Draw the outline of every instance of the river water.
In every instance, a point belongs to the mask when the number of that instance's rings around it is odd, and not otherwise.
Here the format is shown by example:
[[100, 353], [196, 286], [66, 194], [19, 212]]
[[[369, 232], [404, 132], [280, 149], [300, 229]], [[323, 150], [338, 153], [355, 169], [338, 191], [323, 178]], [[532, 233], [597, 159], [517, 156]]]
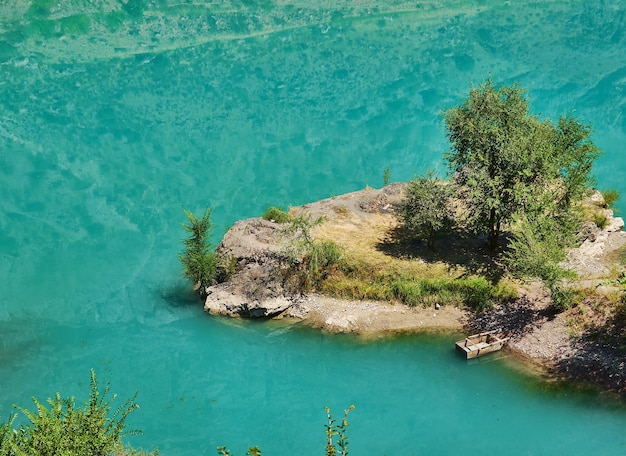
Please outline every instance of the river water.
[[279, 324], [228, 320], [206, 316], [181, 275], [177, 254], [184, 236], [182, 207], [198, 212], [212, 205], [216, 241], [235, 220], [260, 214], [267, 205], [294, 205], [383, 183], [383, 170], [389, 168], [392, 181], [406, 180], [430, 167], [444, 171], [441, 158], [447, 147], [440, 112], [458, 103], [472, 86], [489, 76], [501, 83], [519, 82], [529, 93], [532, 111], [551, 119], [570, 112], [594, 126], [596, 143], [605, 151], [595, 169], [600, 189], [615, 188], [625, 194], [626, 90], [626, 6], [621, 0], [581, 1], [330, 1], [290, 2], [259, 0], [213, 2], [160, 0], [16, 0], [0, 3], [0, 376], [0, 417], [7, 418], [13, 403], [28, 407], [31, 396], [46, 398], [58, 391], [81, 399], [87, 396], [90, 367], [123, 398], [137, 392], [141, 410], [131, 415], [131, 425], [145, 432], [127, 439], [131, 444], [173, 455], [215, 454], [215, 446], [226, 444], [239, 455], [250, 445], [260, 445], [266, 454], [323, 454], [325, 405], [339, 415], [352, 403], [350, 434], [352, 454], [402, 455], [497, 451], [503, 454], [625, 454], [626, 410], [609, 396], [543, 384], [502, 362], [467, 364], [452, 351], [454, 335], [401, 337], [368, 342]]

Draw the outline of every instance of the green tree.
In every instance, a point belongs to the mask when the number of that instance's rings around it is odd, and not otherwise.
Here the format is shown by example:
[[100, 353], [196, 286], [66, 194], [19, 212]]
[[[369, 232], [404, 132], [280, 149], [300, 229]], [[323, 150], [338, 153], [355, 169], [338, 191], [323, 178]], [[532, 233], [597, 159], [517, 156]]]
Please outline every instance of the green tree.
[[189, 236], [183, 240], [184, 249], [179, 255], [185, 276], [193, 282], [197, 290], [203, 295], [205, 288], [215, 282], [218, 274], [218, 260], [217, 256], [213, 250], [210, 241], [212, 223], [210, 218], [212, 210], [209, 208], [204, 211], [203, 215], [199, 218], [194, 215], [191, 211], [183, 210], [183, 211], [189, 223], [182, 225], [185, 231], [189, 233]]
[[573, 305], [574, 292], [566, 286], [564, 280], [569, 274], [559, 265], [565, 257], [565, 250], [573, 245], [574, 235], [578, 229], [580, 216], [575, 204], [585, 196], [593, 182], [591, 172], [593, 164], [601, 152], [591, 141], [592, 128], [571, 116], [562, 116], [556, 125], [530, 114], [524, 91], [516, 85], [497, 87], [489, 80], [476, 88], [472, 88], [467, 100], [444, 113], [451, 150], [447, 158], [462, 200], [466, 202], [471, 225], [477, 230], [487, 232], [489, 246], [495, 251], [503, 224], [513, 229], [511, 238], [503, 259], [510, 271], [516, 276], [539, 278], [551, 292], [554, 307], [561, 310]]
[[588, 125], [582, 123], [576, 118], [569, 116], [562, 116], [559, 120], [556, 130], [555, 155], [558, 161], [560, 175], [563, 183], [560, 205], [567, 210], [572, 203], [582, 199], [594, 182], [591, 172], [594, 161], [601, 153], [600, 149], [591, 141], [592, 128]]
[[451, 151], [447, 156], [448, 163], [456, 182], [465, 189], [464, 198], [468, 205], [469, 220], [475, 229], [487, 232], [489, 247], [496, 249], [503, 224], [507, 222], [517, 210], [523, 195], [518, 194], [522, 183], [519, 178], [530, 178], [533, 173], [528, 168], [528, 159], [525, 155], [537, 129], [541, 130], [541, 123], [530, 114], [524, 90], [515, 85], [511, 86], [496, 87], [490, 79], [481, 85], [470, 90], [469, 97], [461, 104], [444, 112], [444, 118], [451, 147]]
[[409, 182], [403, 199], [396, 210], [403, 226], [415, 236], [425, 239], [429, 248], [433, 248], [437, 237], [450, 231], [454, 225], [454, 213], [450, 206], [450, 199], [452, 192], [451, 186], [437, 178], [433, 171], [428, 171], [425, 176], [417, 176]]
[[496, 87], [490, 79], [479, 86], [471, 89], [468, 98], [459, 105], [443, 112], [452, 151], [446, 155], [449, 167], [468, 207], [469, 221], [473, 228], [487, 234], [489, 247], [496, 250], [503, 225], [509, 224], [515, 215], [539, 207], [539, 211], [550, 217], [569, 211], [573, 203], [581, 199], [592, 181], [591, 168], [600, 150], [590, 141], [591, 128], [570, 116], [561, 117], [557, 126], [546, 120], [542, 121], [530, 113], [524, 90], [516, 85]]

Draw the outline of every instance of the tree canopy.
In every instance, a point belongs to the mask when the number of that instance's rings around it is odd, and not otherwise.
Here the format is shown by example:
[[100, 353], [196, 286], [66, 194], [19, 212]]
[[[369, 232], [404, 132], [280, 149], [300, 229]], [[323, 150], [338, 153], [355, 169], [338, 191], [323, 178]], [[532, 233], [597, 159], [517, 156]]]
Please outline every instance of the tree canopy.
[[548, 120], [542, 120], [530, 113], [525, 91], [516, 84], [509, 86], [496, 86], [490, 78], [478, 87], [472, 87], [467, 100], [443, 113], [451, 149], [446, 158], [455, 183], [459, 189], [459, 195], [467, 205], [468, 220], [473, 229], [487, 234], [488, 245], [496, 250], [503, 225], [510, 223], [516, 214], [533, 211], [539, 213], [563, 213], [570, 209], [571, 204], [582, 197], [592, 181], [591, 168], [600, 151], [590, 139], [591, 127], [570, 116], [561, 117], [556, 126]]

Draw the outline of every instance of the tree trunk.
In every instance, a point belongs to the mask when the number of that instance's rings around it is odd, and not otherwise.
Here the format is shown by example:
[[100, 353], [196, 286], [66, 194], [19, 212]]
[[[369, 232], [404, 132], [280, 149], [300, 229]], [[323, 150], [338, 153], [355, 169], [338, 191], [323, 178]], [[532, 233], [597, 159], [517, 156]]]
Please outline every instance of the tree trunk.
[[500, 219], [496, 215], [496, 211], [492, 208], [490, 211], [488, 237], [487, 244], [490, 250], [495, 251], [498, 249], [499, 238], [500, 230]]

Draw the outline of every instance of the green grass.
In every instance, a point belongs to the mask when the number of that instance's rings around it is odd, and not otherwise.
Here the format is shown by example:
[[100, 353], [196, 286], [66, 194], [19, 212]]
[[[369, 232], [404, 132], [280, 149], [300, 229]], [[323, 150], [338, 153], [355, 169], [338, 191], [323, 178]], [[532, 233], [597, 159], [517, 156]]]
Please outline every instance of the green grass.
[[265, 211], [261, 217], [266, 220], [281, 224], [285, 223], [289, 223], [293, 218], [282, 208], [272, 206], [268, 206]]
[[320, 291], [329, 295], [342, 298], [362, 300], [362, 299], [400, 302], [406, 305], [427, 307], [437, 304], [443, 306], [447, 305], [466, 306], [479, 311], [490, 308], [495, 304], [514, 300], [517, 296], [516, 290], [512, 285], [502, 281], [494, 284], [486, 278], [481, 276], [425, 278], [415, 274], [399, 274], [380, 272], [372, 274], [371, 270], [367, 267], [359, 268], [353, 266], [344, 265], [344, 267], [326, 278], [319, 286]]
[[596, 213], [592, 214], [591, 218], [593, 222], [598, 228], [603, 229], [608, 225], [608, 219], [606, 215], [601, 213]]

